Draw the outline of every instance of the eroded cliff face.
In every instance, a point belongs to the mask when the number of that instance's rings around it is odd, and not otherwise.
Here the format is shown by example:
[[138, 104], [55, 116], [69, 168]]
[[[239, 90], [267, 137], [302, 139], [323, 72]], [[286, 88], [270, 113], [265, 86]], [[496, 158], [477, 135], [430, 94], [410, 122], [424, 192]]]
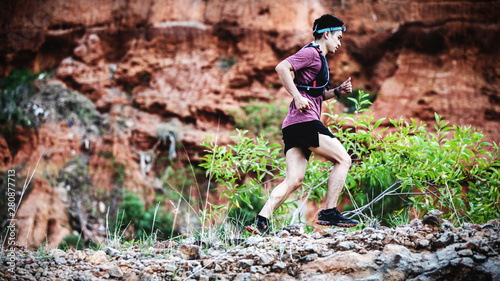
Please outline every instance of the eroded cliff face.
[[[55, 81], [48, 81], [57, 92], [75, 91], [90, 100], [99, 118], [89, 123], [81, 116], [60, 115], [49, 117], [41, 126], [38, 133], [19, 128], [14, 138], [0, 138], [0, 167], [4, 170], [21, 164], [34, 163], [43, 155], [41, 162], [54, 177], [75, 155], [88, 154], [89, 173], [96, 188], [111, 193], [117, 180], [136, 191], [140, 190], [145, 198], [151, 198], [155, 185], [149, 157], [167, 151], [168, 143], [163, 136], [172, 134], [193, 161], [197, 161], [202, 151], [201, 144], [206, 135], [216, 134], [220, 144], [229, 143], [229, 132], [233, 127], [232, 116], [241, 110], [241, 103], [253, 99], [268, 100], [273, 97], [290, 99], [281, 87], [274, 69], [275, 65], [311, 40], [311, 26], [315, 18], [330, 12], [343, 19], [347, 28], [340, 51], [329, 58], [333, 86], [352, 76], [354, 87], [379, 94], [372, 108], [377, 117], [400, 118], [431, 121], [436, 111], [453, 124], [470, 125], [483, 131], [491, 142], [500, 140], [499, 120], [500, 112], [500, 55], [494, 39], [499, 37], [500, 1], [329, 1], [163, 1], [159, 0], [137, 1], [26, 1], [2, 3], [0, 54], [0, 76], [6, 76], [13, 69], [25, 67], [37, 72], [55, 68]], [[99, 126], [103, 129], [95, 131], [92, 126]], [[123, 179], [116, 171], [124, 172]]]

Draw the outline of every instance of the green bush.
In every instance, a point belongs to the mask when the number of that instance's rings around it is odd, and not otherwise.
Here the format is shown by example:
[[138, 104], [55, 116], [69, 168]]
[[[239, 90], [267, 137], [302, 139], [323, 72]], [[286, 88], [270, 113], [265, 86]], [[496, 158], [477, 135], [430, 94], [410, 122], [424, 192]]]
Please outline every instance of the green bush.
[[271, 100], [271, 102], [264, 102], [256, 100], [250, 100], [247, 104], [243, 104], [241, 114], [234, 114], [234, 120], [236, 128], [248, 130], [251, 135], [261, 136], [261, 137], [275, 141], [281, 139], [281, 126], [283, 119], [286, 115], [288, 109], [288, 105], [286, 102], [275, 100]]
[[356, 105], [360, 103], [359, 102], [355, 102], [352, 100], [359, 101], [360, 101], [360, 95], [362, 95], [361, 97], [361, 101], [365, 100], [369, 102], [363, 102], [362, 106], [361, 104], [361, 109], [364, 109], [369, 107], [375, 100], [377, 96], [377, 94], [370, 94], [366, 95], [362, 90], [357, 89], [353, 90], [351, 94], [346, 95], [342, 95], [340, 99], [338, 99], [338, 103], [339, 102], [345, 106], [346, 108], [347, 113], [354, 113], [356, 110]]
[[[353, 114], [345, 114], [330, 116], [334, 121], [331, 129], [341, 141], [354, 160], [346, 181], [344, 192], [348, 193], [354, 208], [348, 215], [377, 216], [393, 216], [403, 208], [415, 208], [421, 215], [432, 209], [439, 208], [445, 212], [445, 217], [458, 224], [465, 222], [473, 222], [480, 223], [500, 217], [500, 190], [500, 156], [497, 143], [482, 142], [484, 135], [480, 132], [469, 127], [451, 126], [436, 113], [435, 133], [426, 130], [427, 125], [413, 120], [409, 123], [402, 119], [389, 121], [395, 132], [382, 135], [389, 127], [379, 128], [385, 118], [376, 120], [366, 107], [371, 103], [364, 92], [360, 91], [357, 98], [349, 98], [355, 105]], [[238, 131], [237, 144], [219, 147], [210, 136], [203, 144], [207, 152], [200, 165], [205, 169], [208, 177], [218, 183], [230, 205], [213, 207], [213, 212], [222, 212], [230, 210], [240, 202], [251, 206], [250, 194], [262, 194], [261, 187], [264, 181], [285, 175], [285, 162], [279, 144], [271, 144], [259, 137], [253, 138], [246, 137], [247, 131]], [[327, 187], [327, 178], [332, 168], [331, 164], [320, 159], [313, 158], [309, 163], [303, 186], [295, 194], [296, 198], [287, 200], [276, 214], [293, 221], [287, 213], [293, 207], [298, 207], [297, 200], [308, 200], [319, 203], [326, 195]], [[248, 174], [256, 174], [250, 181], [242, 183], [242, 176]], [[347, 121], [352, 124], [347, 130], [342, 127]], [[467, 194], [461, 191], [468, 186]]]
[[126, 194], [124, 197], [120, 207], [116, 224], [113, 228], [111, 232], [116, 233], [115, 229], [119, 229], [123, 230], [127, 228], [131, 225], [133, 226], [135, 236], [140, 238], [149, 237], [155, 233], [157, 239], [164, 240], [172, 237], [172, 235], [178, 235], [173, 224], [174, 222], [170, 215], [162, 209], [154, 207], [145, 210], [144, 202], [136, 194]]
[[[386, 187], [384, 191], [387, 196], [403, 196], [411, 201], [410, 207], [415, 207], [419, 213], [425, 213], [432, 209], [438, 208], [444, 211], [447, 218], [457, 223], [470, 222], [485, 222], [500, 215], [498, 203], [500, 199], [500, 179], [498, 171], [500, 167], [500, 156], [497, 143], [482, 142], [484, 135], [468, 126], [449, 126], [449, 122], [444, 121], [441, 116], [435, 114], [436, 125], [433, 126], [436, 133], [430, 132], [426, 129], [427, 125], [423, 123], [418, 124], [413, 118], [410, 123], [403, 120], [389, 120], [396, 131], [383, 137], [381, 133], [389, 128], [377, 129], [385, 119], [374, 120], [373, 114], [369, 115], [364, 113], [370, 111], [359, 106], [366, 94], [361, 93], [357, 103], [357, 115], [330, 116], [336, 121], [331, 129], [337, 131], [336, 135], [352, 153], [352, 158], [361, 160], [351, 168], [346, 184], [349, 190], [356, 194], [362, 193], [362, 186], [369, 187], [379, 184]], [[342, 125], [348, 121], [354, 123], [351, 128], [343, 130]], [[469, 187], [469, 193], [461, 193], [464, 187]]]
[[66, 250], [72, 248], [76, 249], [77, 250], [81, 250], [85, 248], [86, 247], [84, 239], [79, 235], [73, 235], [73, 234], [65, 237], [62, 242], [58, 245], [58, 249]]
[[266, 202], [256, 194], [249, 195], [250, 204], [246, 204], [239, 198], [237, 202], [233, 208], [229, 210], [228, 214], [228, 218], [231, 223], [241, 228], [245, 226], [247, 222], [256, 217]]
[[237, 63], [237, 61], [235, 57], [231, 57], [221, 56], [218, 60], [218, 66], [225, 72], [226, 72]]
[[39, 120], [27, 107], [27, 102], [33, 93], [34, 87], [34, 81], [38, 76], [25, 69], [11, 71], [11, 73], [0, 82], [0, 124], [2, 124], [2, 134], [7, 135], [12, 135], [14, 128], [18, 125], [29, 127], [38, 128], [39, 124]]

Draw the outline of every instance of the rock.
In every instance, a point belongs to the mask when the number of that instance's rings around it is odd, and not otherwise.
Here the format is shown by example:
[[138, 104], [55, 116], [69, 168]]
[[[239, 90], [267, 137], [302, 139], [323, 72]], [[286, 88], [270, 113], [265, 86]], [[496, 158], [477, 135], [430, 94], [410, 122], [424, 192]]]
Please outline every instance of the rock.
[[484, 255], [478, 254], [474, 254], [473, 256], [473, 260], [479, 263], [482, 263], [486, 261], [487, 259]]
[[140, 281], [151, 281], [152, 279], [151, 275], [148, 273], [143, 273], [140, 278]]
[[[40, 246], [47, 238], [47, 248], [56, 248], [63, 239], [65, 237], [71, 234], [69, 219], [66, 206], [61, 200], [55, 189], [51, 187], [48, 181], [42, 178], [35, 179], [32, 190], [24, 199], [16, 214], [17, 244], [22, 245], [28, 245], [32, 249]], [[46, 133], [40, 132], [41, 137]]]
[[417, 243], [416, 241], [417, 246], [421, 248], [425, 248], [429, 246], [430, 245], [430, 241], [426, 239], [417, 239]]
[[462, 257], [470, 257], [474, 254], [473, 253], [470, 249], [466, 249], [458, 251], [458, 255]]
[[304, 229], [299, 226], [301, 225], [288, 225], [283, 228], [283, 230], [287, 231], [291, 235], [295, 236], [299, 236], [303, 234], [304, 233]]
[[59, 265], [64, 264], [66, 263], [66, 259], [64, 258], [55, 258], [54, 261]]
[[107, 259], [106, 258], [106, 253], [103, 251], [97, 251], [92, 255], [87, 258], [87, 260], [91, 263], [96, 264], [100, 264], [104, 263]]
[[376, 259], [378, 264], [387, 264], [391, 262], [395, 265], [398, 265], [397, 269], [404, 272], [406, 269], [410, 254], [410, 251], [406, 247], [399, 245], [394, 245], [390, 244], [385, 246], [380, 257]]
[[456, 241], [457, 240], [457, 236], [454, 233], [447, 231], [443, 233], [440, 238], [435, 241], [434, 241], [433, 245], [437, 248], [445, 247], [446, 246]]
[[279, 261], [275, 263], [272, 267], [273, 270], [283, 270], [287, 267], [287, 263], [283, 261]]
[[370, 238], [374, 240], [383, 240], [385, 238], [384, 234], [380, 233], [374, 233], [370, 235]]
[[377, 274], [369, 276], [368, 276], [361, 279], [357, 279], [357, 280], [368, 281], [376, 281], [391, 280], [391, 278], [387, 279], [384, 279], [381, 275]]
[[332, 237], [336, 237], [345, 234], [343, 230], [336, 228], [327, 228], [322, 231], [324, 231], [326, 236]]
[[471, 236], [472, 236], [471, 232], [472, 231], [466, 230], [462, 232], [461, 232], [459, 236], [462, 240], [467, 241], [468, 241]]
[[119, 278], [123, 277], [123, 273], [119, 266], [114, 266], [109, 269], [109, 275], [112, 277]]
[[120, 253], [119, 251], [110, 247], [106, 247], [105, 249], [105, 253], [110, 256], [112, 257], [115, 256], [119, 255]]
[[314, 261], [306, 263], [301, 266], [301, 275], [305, 278], [308, 274], [312, 274], [316, 276], [320, 273], [329, 275], [331, 279], [334, 274], [341, 272], [351, 272], [348, 278], [358, 278], [364, 276], [368, 276], [373, 274], [372, 269], [376, 266], [373, 260], [378, 256], [372, 252], [362, 255], [352, 252], [336, 252], [332, 255], [324, 258], [319, 258]]
[[475, 265], [475, 264], [472, 258], [466, 257], [463, 258], [455, 259], [451, 261], [451, 264], [454, 266], [465, 266], [469, 268], [473, 268]]
[[438, 210], [431, 210], [423, 217], [422, 222], [424, 224], [426, 224], [440, 227], [443, 221], [443, 219], [442, 212]]
[[471, 239], [465, 244], [465, 248], [468, 249], [475, 251], [477, 251], [480, 247], [481, 243], [482, 244], [480, 240], [475, 239]]
[[276, 251], [271, 250], [263, 253], [259, 253], [258, 256], [260, 260], [260, 265], [264, 266], [271, 265], [275, 261], [278, 254]]
[[276, 237], [283, 238], [289, 237], [290, 235], [290, 233], [289, 232], [285, 230], [280, 230], [282, 231], [278, 231], [276, 235]]
[[495, 227], [493, 223], [488, 222], [488, 223], [480, 225], [479, 228], [480, 229], [494, 229]]
[[305, 243], [303, 246], [303, 251], [300, 252], [302, 253], [320, 253], [321, 251], [317, 244], [310, 243]]
[[124, 280], [127, 281], [139, 281], [139, 277], [137, 276], [135, 272], [130, 272], [132, 273], [128, 273], [124, 275]]
[[445, 266], [452, 260], [458, 258], [458, 254], [455, 249], [455, 247], [454, 245], [450, 245], [445, 248], [440, 250], [436, 252], [437, 257], [440, 263], [440, 265]]
[[182, 257], [185, 259], [191, 260], [198, 259], [203, 255], [202, 250], [199, 246], [195, 245], [180, 245], [178, 249]]
[[453, 233], [457, 232], [456, 228], [454, 227], [452, 223], [446, 220], [443, 220], [443, 222], [441, 226], [442, 229], [445, 230], [453, 232]]
[[351, 250], [355, 248], [355, 246], [354, 242], [350, 241], [342, 241], [344, 242], [340, 242], [337, 246], [337, 250], [342, 251], [346, 251]]
[[318, 232], [314, 232], [312, 235], [313, 238], [316, 239], [321, 239], [322, 237], [322, 235]]
[[365, 234], [370, 234], [374, 233], [375, 229], [371, 227], [367, 227], [365, 228], [361, 231]]
[[3, 135], [1, 136], [0, 137], [0, 159], [4, 159], [1, 161], [0, 162], [0, 167], [10, 167], [13, 159], [12, 155], [9, 148], [9, 145]]
[[489, 280], [500, 280], [500, 271], [498, 270], [500, 267], [500, 259], [498, 255], [494, 258], [490, 258], [485, 262], [479, 265], [478, 264], [477, 271], [486, 274], [492, 278]]
[[416, 219], [415, 219], [410, 222], [410, 226], [416, 229], [420, 229], [423, 227], [423, 223], [422, 220]]
[[219, 272], [223, 271], [223, 268], [218, 264], [216, 264], [214, 270], [215, 272]]
[[[307, 262], [314, 261], [317, 257], [318, 259], [318, 254], [309, 254], [301, 258], [303, 260]], [[366, 250], [365, 251], [366, 253]]]
[[250, 268], [250, 267], [254, 265], [254, 261], [250, 259], [242, 259], [237, 262], [237, 267], [244, 269]]
[[264, 241], [264, 238], [260, 236], [251, 236], [246, 239], [246, 241], [247, 245], [252, 246], [254, 246], [263, 241]]
[[269, 270], [268, 270], [265, 268], [261, 266], [252, 266], [250, 270], [250, 272], [254, 273], [267, 274]]
[[249, 273], [241, 273], [237, 275], [235, 279], [232, 280], [236, 281], [247, 281], [251, 280], [251, 274]]

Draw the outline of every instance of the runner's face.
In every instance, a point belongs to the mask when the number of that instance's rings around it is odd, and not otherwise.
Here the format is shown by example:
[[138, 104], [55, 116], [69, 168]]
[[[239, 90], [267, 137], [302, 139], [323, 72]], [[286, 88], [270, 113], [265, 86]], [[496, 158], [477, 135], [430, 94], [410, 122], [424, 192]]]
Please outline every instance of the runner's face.
[[334, 53], [336, 52], [339, 47], [340, 49], [342, 36], [342, 31], [336, 31], [332, 33], [331, 33], [328, 40], [329, 44], [329, 52]]

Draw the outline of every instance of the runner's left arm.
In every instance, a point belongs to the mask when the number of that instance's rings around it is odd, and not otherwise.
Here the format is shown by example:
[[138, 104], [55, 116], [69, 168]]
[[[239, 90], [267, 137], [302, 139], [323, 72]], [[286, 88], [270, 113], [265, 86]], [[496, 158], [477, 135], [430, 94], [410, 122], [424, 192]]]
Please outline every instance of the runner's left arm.
[[[344, 95], [352, 93], [352, 89], [351, 78], [350, 76], [348, 79], [344, 81], [341, 85], [336, 88], [329, 90], [325, 92], [325, 100], [327, 100], [336, 97], [338, 98], [340, 95]], [[335, 93], [337, 92], [338, 94]]]

